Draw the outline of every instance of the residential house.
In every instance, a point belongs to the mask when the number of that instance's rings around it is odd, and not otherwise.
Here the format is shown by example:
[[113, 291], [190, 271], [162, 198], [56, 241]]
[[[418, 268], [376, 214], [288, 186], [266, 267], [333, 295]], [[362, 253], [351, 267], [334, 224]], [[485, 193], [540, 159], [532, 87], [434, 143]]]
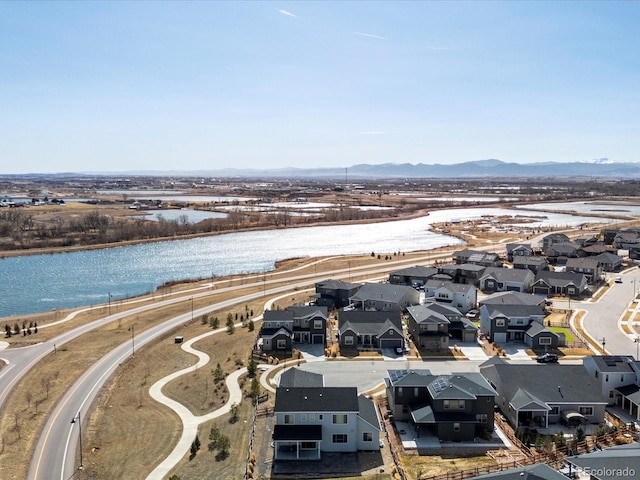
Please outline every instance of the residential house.
[[[439, 274], [431, 277], [431, 280], [449, 280], [454, 283], [478, 285], [479, 284], [479, 280], [486, 267], [479, 265], [468, 263], [459, 264], [443, 265], [438, 267]], [[445, 275], [446, 277], [442, 279], [441, 275]]]
[[293, 336], [294, 343], [310, 344], [319, 344], [324, 345], [326, 340], [326, 332], [328, 316], [328, 310], [326, 306], [310, 305], [293, 305], [285, 310], [293, 313]]
[[375, 283], [366, 283], [359, 288], [355, 294], [350, 297], [350, 302], [356, 309], [384, 311], [401, 311], [412, 305], [416, 305], [420, 303], [420, 294], [414, 288], [402, 285], [383, 284]]
[[619, 255], [608, 252], [605, 252], [600, 254], [595, 257], [600, 263], [602, 270], [606, 272], [615, 272], [619, 271], [622, 267], [622, 259]]
[[546, 296], [510, 291], [508, 292], [498, 292], [491, 294], [479, 301], [479, 305], [489, 305], [493, 304], [510, 305], [538, 305], [542, 311], [545, 308]]
[[640, 248], [640, 230], [635, 228], [631, 228], [629, 229], [621, 229], [616, 233], [612, 242], [612, 245], [618, 249], [627, 249], [625, 250]]
[[608, 246], [602, 243], [598, 243], [596, 244], [584, 246], [579, 248], [578, 252], [578, 256], [582, 257], [591, 256], [596, 256], [602, 253], [606, 252], [615, 253], [617, 250], [610, 246]]
[[566, 272], [582, 273], [586, 277], [589, 284], [592, 284], [600, 280], [603, 272], [601, 265], [597, 257], [584, 257], [580, 258], [569, 258], [566, 263]]
[[508, 341], [517, 341], [524, 342], [526, 333], [534, 322], [543, 326], [546, 313], [540, 306], [534, 305], [483, 304], [480, 308], [480, 331], [489, 341], [502, 344]]
[[564, 243], [570, 241], [569, 237], [563, 233], [552, 233], [545, 236], [542, 240], [542, 250], [546, 253], [549, 248], [553, 245], [560, 243]]
[[[602, 356], [598, 355], [586, 356], [583, 359], [583, 365], [589, 374], [594, 377], [599, 385], [602, 396], [607, 399], [610, 405], [616, 404], [625, 408], [629, 406], [628, 402], [623, 401], [625, 396], [620, 390], [630, 386], [635, 387], [631, 389], [631, 393], [635, 394], [638, 390], [638, 385], [640, 385], [640, 365], [632, 356], [618, 355], [613, 356], [609, 355]], [[636, 410], [634, 417], [638, 418]]]
[[526, 257], [533, 256], [534, 252], [531, 244], [525, 243], [509, 243], [506, 245], [507, 259], [509, 262], [513, 262], [515, 258], [520, 257]]
[[568, 272], [540, 271], [536, 276], [532, 289], [533, 294], [540, 294], [548, 296], [559, 295], [574, 297], [587, 293], [587, 281], [586, 276], [580, 273]]
[[[617, 480], [637, 478], [640, 471], [640, 444], [636, 443], [630, 443], [632, 444], [620, 445], [576, 456], [570, 456], [565, 459], [571, 467], [570, 471], [580, 474], [584, 472], [590, 480]], [[573, 478], [584, 478], [582, 477], [570, 477]]]
[[284, 352], [291, 351], [294, 343], [310, 344], [308, 343], [325, 345], [328, 312], [326, 307], [314, 305], [310, 306], [296, 305], [283, 310], [266, 310], [263, 315], [263, 321], [259, 336], [259, 343], [264, 352]]
[[428, 431], [436, 435], [440, 441], [471, 441], [485, 433], [494, 430], [494, 400], [496, 392], [479, 373], [458, 373], [447, 375], [434, 375], [427, 369], [420, 370], [389, 370], [385, 382], [389, 406], [395, 420], [410, 421], [415, 425], [419, 436], [421, 431]]
[[576, 237], [573, 241], [576, 243], [582, 248], [594, 245], [598, 243], [598, 237], [590, 234], [586, 234]]
[[493, 267], [502, 266], [502, 261], [498, 254], [476, 250], [466, 249], [464, 250], [454, 252], [453, 257], [455, 264], [463, 264], [467, 263], [485, 267]]
[[346, 282], [340, 280], [328, 279], [315, 284], [315, 301], [316, 305], [326, 306], [331, 309], [336, 308], [341, 308], [349, 305], [350, 299], [363, 284]]
[[532, 321], [529, 326], [524, 335], [524, 343], [530, 347], [533, 351], [543, 351], [554, 350], [565, 344], [565, 335], [561, 333], [557, 333], [549, 329], [539, 322]]
[[341, 349], [350, 348], [356, 348], [360, 350], [379, 350], [384, 348], [397, 349], [404, 349], [404, 338], [401, 315], [399, 311], [391, 311], [387, 312], [381, 311], [352, 310], [346, 311], [342, 310], [338, 313], [339, 341]]
[[322, 452], [356, 452], [360, 450], [379, 450], [380, 423], [373, 401], [363, 396], [358, 396], [356, 387], [280, 387], [276, 389], [275, 412], [275, 423], [273, 432], [274, 460], [320, 460]]
[[552, 365], [530, 364], [511, 364], [496, 355], [480, 365], [480, 372], [496, 391], [496, 404], [515, 429], [526, 427], [536, 428], [539, 433], [553, 433], [554, 429], [550, 427], [554, 424], [598, 424], [603, 422], [607, 401], [601, 394], [599, 385], [583, 366], [562, 364]]
[[528, 292], [534, 281], [535, 277], [534, 273], [530, 270], [488, 267], [480, 279], [480, 289], [484, 292], [509, 291]]
[[279, 378], [278, 386], [282, 388], [303, 387], [307, 388], [312, 387], [324, 387], [324, 378], [322, 374], [314, 373], [295, 367], [285, 368], [280, 375]]
[[407, 308], [408, 316], [407, 328], [415, 345], [420, 348], [435, 350], [443, 350], [448, 348], [449, 344], [449, 329], [450, 320], [440, 309], [434, 308], [436, 304], [431, 303], [420, 305]]
[[549, 264], [546, 258], [542, 257], [535, 256], [515, 256], [513, 262], [513, 269], [527, 269], [531, 271], [535, 274], [540, 271], [545, 270], [549, 270]]
[[428, 279], [439, 272], [437, 268], [416, 265], [411, 267], [406, 268], [392, 272], [389, 276], [389, 283], [392, 284], [405, 285], [414, 287], [424, 286]]
[[293, 326], [294, 316], [292, 311], [282, 310], [265, 310], [264, 314], [258, 342], [263, 352], [291, 352], [293, 347]]
[[429, 280], [425, 286], [425, 300], [433, 300], [453, 306], [463, 313], [467, 313], [470, 310], [476, 307], [477, 301], [477, 290], [475, 286], [467, 284], [460, 284], [447, 281]]
[[556, 243], [550, 246], [546, 251], [546, 255], [548, 260], [550, 264], [564, 265], [569, 258], [578, 258], [578, 253], [579, 247], [576, 243], [570, 242], [564, 242], [560, 243]]

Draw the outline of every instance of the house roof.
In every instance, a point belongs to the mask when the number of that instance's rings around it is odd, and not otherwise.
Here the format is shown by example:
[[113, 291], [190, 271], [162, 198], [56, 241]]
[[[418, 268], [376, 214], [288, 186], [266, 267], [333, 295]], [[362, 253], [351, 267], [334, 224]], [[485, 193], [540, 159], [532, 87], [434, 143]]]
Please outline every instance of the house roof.
[[536, 274], [535, 283], [541, 281], [553, 287], [563, 287], [569, 285], [574, 285], [579, 287], [585, 283], [584, 275], [580, 273], [570, 272], [540, 271]]
[[467, 294], [476, 290], [476, 286], [469, 284], [464, 284], [448, 282], [443, 282], [437, 287], [435, 287], [435, 290], [447, 290], [450, 292], [454, 293]]
[[412, 317], [415, 322], [419, 324], [426, 324], [430, 323], [435, 324], [449, 324], [450, 322], [448, 318], [442, 313], [431, 307], [435, 304], [424, 304], [420, 305], [407, 307], [408, 314]]
[[475, 480], [490, 480], [494, 479], [499, 480], [567, 480], [567, 477], [545, 464], [537, 464], [533, 465], [527, 466], [500, 472], [495, 472], [490, 474], [474, 477], [472, 478]]
[[474, 399], [478, 396], [491, 396], [497, 394], [491, 386], [483, 376], [476, 372], [470, 372], [458, 373], [447, 375], [433, 375], [429, 369], [418, 369], [416, 370], [388, 370], [389, 382], [393, 387], [426, 387], [431, 397], [435, 399]]
[[601, 253], [594, 258], [596, 258], [602, 263], [619, 263], [622, 261], [622, 257], [619, 256], [610, 252], [605, 252]]
[[[600, 480], [618, 480], [626, 476], [630, 478], [634, 477], [640, 470], [640, 444], [636, 443], [626, 445], [622, 445], [578, 456], [566, 457], [567, 461], [572, 464], [590, 472], [593, 478]], [[627, 473], [622, 473], [626, 470]], [[632, 471], [636, 473], [629, 473]]]
[[490, 318], [502, 316], [509, 318], [516, 317], [528, 317], [526, 318], [545, 316], [545, 312], [537, 305], [512, 305], [491, 304], [480, 307], [486, 309]]
[[561, 255], [564, 254], [575, 254], [579, 247], [576, 243], [570, 242], [558, 242], [560, 243], [555, 243], [548, 248], [547, 253], [548, 255], [552, 253], [556, 253]]
[[535, 337], [535, 336], [543, 333], [552, 335], [558, 337], [559, 335], [551, 330], [550, 330], [540, 323], [536, 322], [532, 322], [526, 332], [526, 335], [531, 337]]
[[543, 266], [548, 264], [547, 258], [541, 257], [529, 256], [525, 256], [519, 255], [521, 256], [515, 256], [512, 262], [514, 266], [519, 265], [534, 265]]
[[463, 412], [457, 411], [448, 412], [434, 411], [430, 405], [420, 406], [410, 407], [413, 421], [417, 424], [435, 424], [445, 422], [476, 423], [476, 419], [475, 415]]
[[352, 290], [360, 287], [363, 284], [355, 283], [345, 282], [341, 280], [333, 279], [329, 279], [322, 281], [315, 284], [316, 288], [320, 288], [330, 290]]
[[359, 395], [358, 398], [359, 412], [358, 416], [375, 428], [380, 431], [381, 430], [380, 421], [373, 401], [363, 395]]
[[358, 412], [357, 387], [313, 387], [303, 388], [294, 387], [292, 388], [277, 388], [274, 412]]
[[287, 310], [265, 310], [263, 314], [263, 322], [272, 321], [293, 321], [294, 317], [293, 311]]
[[268, 328], [262, 328], [260, 334], [261, 338], [267, 339], [277, 337], [275, 336], [283, 335], [288, 337], [292, 337], [294, 335], [290, 329], [280, 326], [282, 327]]
[[507, 243], [506, 246], [506, 250], [508, 253], [512, 252], [516, 250], [523, 250], [532, 251], [532, 247], [531, 244], [525, 243]]
[[542, 305], [547, 297], [543, 296], [519, 292], [508, 291], [506, 292], [499, 292], [492, 294], [481, 300], [479, 300], [479, 305], [490, 305], [494, 304], [513, 305]]
[[380, 335], [391, 329], [395, 330], [402, 337], [402, 322], [400, 312], [361, 311], [357, 310], [346, 311], [342, 310], [338, 314], [339, 330], [341, 334], [350, 329], [359, 334], [371, 334]]
[[582, 365], [572, 365], [560, 364], [556, 365], [522, 364], [509, 364], [502, 359], [496, 361], [480, 364], [480, 373], [493, 384], [500, 385], [503, 390], [501, 394], [509, 401], [521, 401], [523, 393], [517, 390], [521, 390], [531, 397], [547, 403], [561, 404], [584, 403], [591, 403], [606, 404], [607, 400], [602, 397], [600, 384], [587, 371]]
[[309, 306], [305, 305], [295, 305], [287, 308], [287, 311], [292, 311], [294, 318], [305, 318], [322, 317], [327, 320], [328, 314], [328, 310], [326, 306], [317, 306], [313, 305]]
[[439, 272], [437, 268], [416, 265], [392, 272], [390, 275], [412, 277], [427, 278]]
[[398, 303], [408, 294], [417, 295], [417, 292], [411, 287], [403, 285], [372, 283], [366, 283], [361, 287], [360, 287], [354, 295], [349, 299], [359, 301], [375, 300], [393, 303]]
[[633, 403], [640, 406], [640, 387], [634, 384], [635, 385], [630, 385], [614, 388], [619, 392], [625, 397]]
[[298, 387], [296, 388], [324, 387], [324, 382], [323, 375], [321, 374], [310, 372], [295, 367], [284, 370], [280, 376], [279, 386], [285, 388]]
[[596, 367], [600, 372], [611, 373], [619, 373], [636, 372], [632, 364], [636, 364], [640, 368], [640, 363], [636, 363], [632, 355], [607, 355], [603, 356], [599, 355], [593, 355], [584, 358], [583, 362], [594, 362]]
[[566, 263], [566, 268], [581, 268], [596, 269], [600, 264], [600, 260], [596, 257], [581, 257], [579, 258], [569, 258]]
[[518, 269], [495, 267], [488, 267], [480, 278], [481, 282], [488, 278], [492, 278], [498, 281], [505, 282], [509, 282], [524, 283], [528, 281], [532, 282], [534, 278], [533, 273], [527, 269]]

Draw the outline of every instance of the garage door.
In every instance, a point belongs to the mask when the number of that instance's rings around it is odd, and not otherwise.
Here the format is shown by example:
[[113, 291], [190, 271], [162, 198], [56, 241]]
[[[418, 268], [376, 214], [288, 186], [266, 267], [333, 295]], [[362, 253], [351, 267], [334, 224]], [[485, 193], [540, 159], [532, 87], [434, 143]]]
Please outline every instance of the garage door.
[[506, 332], [502, 332], [504, 333], [495, 333], [494, 336], [494, 342], [497, 343], [501, 344], [506, 343], [506, 336], [507, 336]]
[[315, 344], [324, 344], [324, 335], [320, 334], [314, 334], [312, 338], [312, 343]]
[[402, 340], [398, 339], [380, 339], [379, 344], [380, 342], [380, 348], [393, 348], [393, 349], [402, 347]]

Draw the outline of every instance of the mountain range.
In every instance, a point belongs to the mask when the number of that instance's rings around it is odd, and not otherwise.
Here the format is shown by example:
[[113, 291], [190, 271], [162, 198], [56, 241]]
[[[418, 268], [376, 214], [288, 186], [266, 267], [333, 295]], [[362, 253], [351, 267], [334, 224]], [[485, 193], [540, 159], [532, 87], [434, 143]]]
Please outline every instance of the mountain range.
[[603, 158], [588, 162], [546, 162], [521, 164], [492, 159], [473, 161], [454, 164], [395, 163], [375, 164], [358, 164], [345, 168], [309, 168], [247, 169], [231, 168], [190, 171], [157, 171], [121, 172], [126, 174], [153, 175], [173, 175], [196, 176], [274, 178], [336, 178], [340, 179], [375, 178], [489, 178], [512, 177], [597, 177], [620, 178], [640, 178], [640, 163], [616, 163]]

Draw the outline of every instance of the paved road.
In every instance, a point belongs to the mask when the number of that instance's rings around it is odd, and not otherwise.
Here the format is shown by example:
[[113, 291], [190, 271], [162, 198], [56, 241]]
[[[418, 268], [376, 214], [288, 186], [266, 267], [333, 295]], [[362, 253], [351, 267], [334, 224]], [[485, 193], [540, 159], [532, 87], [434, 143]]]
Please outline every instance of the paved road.
[[[70, 421], [79, 414], [82, 423], [90, 406], [100, 390], [115, 370], [131, 353], [131, 342], [127, 341], [108, 353], [92, 366], [73, 384], [51, 414], [45, 426], [35, 449], [30, 468], [29, 479], [58, 479], [65, 480], [73, 476], [79, 435], [74, 430], [76, 424]], [[319, 280], [326, 279], [329, 274], [325, 272], [321, 275], [311, 274], [290, 276], [286, 285], [267, 289], [266, 284], [283, 282], [283, 276], [267, 274], [270, 279], [266, 281], [262, 280], [264, 275], [255, 276], [259, 281], [255, 284], [263, 287], [263, 291], [246, 295], [198, 309], [193, 312], [193, 317], [238, 304], [246, 303], [262, 297], [268, 297], [285, 292], [299, 294], [301, 290]], [[332, 278], [345, 278], [354, 276], [387, 274], [391, 268], [406, 265], [412, 265], [421, 260], [420, 258], [391, 261], [373, 266], [364, 266], [338, 270], [331, 273]], [[141, 347], [176, 327], [191, 320], [192, 314], [188, 312], [168, 320], [157, 326], [144, 331], [135, 337], [136, 346]], [[144, 306], [97, 321], [84, 327], [82, 331], [75, 329], [65, 335], [69, 336], [66, 341], [100, 325], [93, 325], [100, 322], [106, 323], [120, 317], [138, 313], [155, 306]], [[176, 302], [188, 300], [192, 297], [211, 295], [211, 290], [199, 293], [190, 293], [182, 297], [163, 302]], [[31, 359], [31, 366], [46, 353], [51, 351], [52, 345], [49, 345], [47, 350], [36, 359]], [[226, 288], [232, 290], [248, 287], [249, 283]], [[48, 343], [60, 342], [60, 336]], [[432, 260], [436, 257], [432, 254], [427, 257]], [[13, 384], [20, 377], [16, 376]], [[0, 378], [0, 386], [4, 379]], [[8, 386], [4, 394], [8, 393]]]

